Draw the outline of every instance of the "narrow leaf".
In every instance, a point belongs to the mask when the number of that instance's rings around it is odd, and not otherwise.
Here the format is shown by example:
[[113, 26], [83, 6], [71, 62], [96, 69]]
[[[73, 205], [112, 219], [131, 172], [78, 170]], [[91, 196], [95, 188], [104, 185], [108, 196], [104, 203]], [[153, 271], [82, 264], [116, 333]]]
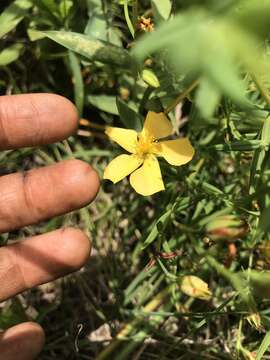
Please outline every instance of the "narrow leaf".
[[256, 356], [255, 360], [260, 360], [262, 359], [265, 352], [266, 352], [270, 345], [270, 331], [268, 331], [265, 336], [257, 352], [256, 351]]
[[98, 109], [111, 114], [118, 115], [118, 110], [116, 104], [116, 100], [115, 96], [101, 95], [91, 95], [87, 98], [89, 102], [89, 103], [98, 108]]
[[102, 41], [95, 39], [90, 39], [85, 35], [73, 32], [59, 31], [44, 31], [44, 35], [68, 49], [73, 51], [93, 61], [99, 61], [103, 63], [112, 64], [120, 66], [128, 66], [130, 63], [130, 57], [127, 51], [121, 48]]
[[217, 151], [253, 151], [262, 147], [262, 141], [260, 140], [245, 140], [241, 141], [237, 141], [223, 144], [217, 144], [210, 147], [210, 148], [214, 148]]
[[141, 250], [145, 249], [148, 246], [155, 240], [159, 233], [159, 228], [161, 224], [164, 228], [168, 222], [172, 213], [172, 209], [171, 209], [167, 211], [157, 220], [150, 233], [144, 242], [141, 247]]
[[130, 108], [125, 102], [118, 98], [116, 100], [116, 104], [118, 109], [119, 115], [122, 122], [127, 128], [133, 129], [137, 131], [141, 131], [142, 125], [143, 120], [139, 113]]
[[262, 131], [262, 135], [261, 137], [262, 141], [265, 145], [269, 145], [270, 143], [270, 116], [266, 118], [263, 125]]
[[77, 108], [80, 115], [81, 116], [82, 115], [84, 100], [84, 86], [81, 72], [80, 63], [76, 55], [71, 51], [69, 51], [69, 56], [70, 66], [72, 71], [73, 77], [74, 90], [75, 102]]

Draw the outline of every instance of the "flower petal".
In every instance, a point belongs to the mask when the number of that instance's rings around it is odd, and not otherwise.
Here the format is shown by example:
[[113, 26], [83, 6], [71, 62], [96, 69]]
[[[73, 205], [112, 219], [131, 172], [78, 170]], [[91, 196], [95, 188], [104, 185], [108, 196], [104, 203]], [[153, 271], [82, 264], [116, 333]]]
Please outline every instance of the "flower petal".
[[109, 163], [104, 172], [103, 178], [106, 179], [110, 180], [114, 183], [116, 183], [124, 178], [135, 170], [142, 164], [143, 160], [137, 156], [135, 155], [128, 155], [124, 154], [118, 156]]
[[157, 113], [150, 111], [147, 114], [142, 133], [146, 133], [149, 136], [151, 136], [157, 139], [163, 138], [168, 136], [172, 134], [173, 132], [173, 127], [171, 123], [164, 113]]
[[132, 173], [130, 177], [130, 181], [131, 185], [135, 190], [138, 193], [145, 196], [151, 195], [155, 193], [165, 189], [158, 161], [156, 157], [150, 154], [145, 160], [142, 166], [137, 170]]
[[164, 141], [163, 141], [155, 145], [156, 151], [157, 154], [164, 157], [167, 162], [172, 165], [178, 166], [183, 165], [190, 161], [193, 158], [195, 151], [188, 138], [182, 138], [180, 139]]
[[127, 129], [115, 127], [111, 127], [107, 126], [105, 131], [106, 135], [112, 140], [119, 144], [120, 146], [126, 150], [131, 153], [134, 153], [136, 149], [137, 142], [138, 142], [137, 138], [138, 134], [135, 130]]

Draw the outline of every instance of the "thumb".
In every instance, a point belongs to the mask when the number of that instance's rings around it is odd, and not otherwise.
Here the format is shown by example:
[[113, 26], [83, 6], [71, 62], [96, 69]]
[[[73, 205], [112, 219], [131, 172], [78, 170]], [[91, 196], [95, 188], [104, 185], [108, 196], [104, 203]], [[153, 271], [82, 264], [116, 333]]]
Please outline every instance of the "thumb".
[[40, 352], [44, 344], [45, 336], [42, 328], [38, 324], [29, 322], [14, 326], [9, 329], [5, 331], [0, 333], [0, 359], [7, 360], [18, 360], [18, 358], [21, 360], [31, 360], [35, 359]]

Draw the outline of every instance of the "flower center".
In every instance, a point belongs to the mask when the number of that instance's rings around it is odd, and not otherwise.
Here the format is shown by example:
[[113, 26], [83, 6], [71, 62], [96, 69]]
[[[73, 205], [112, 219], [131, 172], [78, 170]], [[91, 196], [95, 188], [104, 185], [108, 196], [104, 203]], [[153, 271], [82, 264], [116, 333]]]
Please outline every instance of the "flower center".
[[136, 152], [138, 156], [144, 157], [148, 154], [149, 154], [153, 153], [154, 149], [153, 146], [155, 142], [156, 141], [154, 137], [144, 133], [140, 133], [139, 135], [139, 139], [136, 148]]

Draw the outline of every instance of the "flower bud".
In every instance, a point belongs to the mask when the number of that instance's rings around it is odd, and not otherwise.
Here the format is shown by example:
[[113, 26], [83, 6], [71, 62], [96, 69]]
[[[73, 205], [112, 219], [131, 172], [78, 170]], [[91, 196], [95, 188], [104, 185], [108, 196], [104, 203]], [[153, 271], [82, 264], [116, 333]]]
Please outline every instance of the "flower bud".
[[152, 18], [146, 18], [143, 16], [141, 16], [138, 20], [137, 25], [138, 26], [136, 26], [139, 31], [146, 32], [152, 32], [154, 29], [154, 24]]
[[262, 323], [261, 322], [261, 318], [259, 313], [253, 313], [249, 315], [246, 318], [246, 319], [250, 325], [254, 328], [259, 331], [262, 331], [263, 329]]
[[180, 286], [180, 290], [187, 295], [191, 297], [197, 298], [203, 300], [209, 300], [212, 296], [212, 294], [208, 287], [208, 284], [196, 276], [188, 275], [189, 276], [185, 276], [181, 279]]
[[249, 229], [247, 223], [242, 219], [234, 215], [222, 215], [224, 216], [219, 216], [214, 219], [207, 224], [206, 227], [207, 236], [214, 241], [225, 240], [230, 241], [234, 240], [238, 238], [243, 238], [247, 234]]
[[142, 72], [142, 79], [149, 85], [155, 88], [161, 87], [158, 79], [156, 75], [152, 71], [148, 69], [144, 69]]

